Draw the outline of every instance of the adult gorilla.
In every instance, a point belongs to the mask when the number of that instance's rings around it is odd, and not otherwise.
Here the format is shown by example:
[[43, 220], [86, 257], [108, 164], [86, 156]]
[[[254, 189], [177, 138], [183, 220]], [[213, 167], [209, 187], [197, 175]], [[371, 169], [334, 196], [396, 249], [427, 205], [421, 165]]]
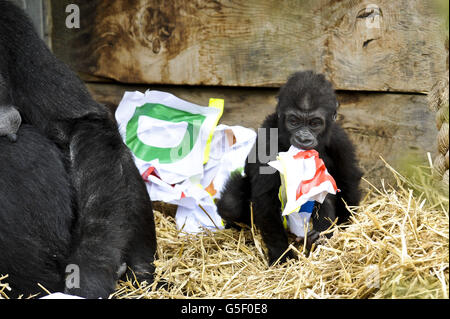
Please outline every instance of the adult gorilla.
[[[0, 88], [23, 117], [16, 143], [0, 136], [0, 274], [7, 274], [13, 294], [27, 294], [42, 291], [37, 287], [38, 282], [51, 291], [62, 291], [87, 297], [107, 297], [113, 290], [124, 262], [142, 279], [152, 280], [156, 247], [155, 228], [150, 199], [129, 151], [123, 142], [115, 124], [107, 110], [92, 99], [81, 80], [64, 64], [54, 57], [47, 47], [38, 37], [30, 21], [23, 11], [7, 1], [0, 0]], [[80, 275], [69, 286], [64, 283], [66, 269], [74, 272], [69, 275]]]

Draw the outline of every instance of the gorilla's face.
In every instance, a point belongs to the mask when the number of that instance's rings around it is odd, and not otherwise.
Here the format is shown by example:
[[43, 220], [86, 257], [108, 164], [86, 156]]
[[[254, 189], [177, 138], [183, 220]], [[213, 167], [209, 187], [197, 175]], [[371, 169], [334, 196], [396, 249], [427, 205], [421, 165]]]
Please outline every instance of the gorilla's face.
[[307, 93], [296, 99], [286, 99], [280, 96], [278, 114], [280, 119], [282, 119], [283, 130], [289, 133], [289, 143], [298, 148], [306, 150], [317, 148], [319, 145], [323, 145], [323, 140], [327, 137], [328, 127], [333, 121], [336, 114], [336, 103], [334, 93], [326, 99], [326, 96], [315, 97], [313, 94]]
[[284, 140], [294, 146], [306, 150], [312, 149], [325, 146], [329, 136], [330, 128], [336, 116], [336, 112], [338, 105], [337, 99], [333, 88], [330, 82], [326, 80], [324, 76], [315, 74], [312, 72], [300, 72], [294, 74], [280, 90], [277, 109], [279, 122], [278, 124]]
[[316, 148], [319, 144], [321, 135], [326, 131], [326, 114], [320, 109], [306, 112], [300, 109], [287, 109], [284, 115], [285, 119], [285, 125], [286, 129], [290, 134], [290, 144], [298, 148], [306, 150]]

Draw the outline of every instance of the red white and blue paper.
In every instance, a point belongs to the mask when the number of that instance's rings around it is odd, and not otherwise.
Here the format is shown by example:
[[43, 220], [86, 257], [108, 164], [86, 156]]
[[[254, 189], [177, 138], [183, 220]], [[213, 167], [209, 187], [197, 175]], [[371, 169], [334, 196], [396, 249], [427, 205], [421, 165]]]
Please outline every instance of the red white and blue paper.
[[302, 150], [292, 146], [287, 152], [280, 152], [277, 157], [276, 161], [269, 162], [268, 164], [276, 169], [280, 172], [281, 184], [279, 196], [282, 204], [282, 216], [288, 216], [289, 230], [298, 236], [304, 237], [305, 231], [310, 218], [314, 202], [322, 203], [328, 194], [336, 194], [338, 190], [335, 180], [328, 172], [323, 161], [316, 150]]

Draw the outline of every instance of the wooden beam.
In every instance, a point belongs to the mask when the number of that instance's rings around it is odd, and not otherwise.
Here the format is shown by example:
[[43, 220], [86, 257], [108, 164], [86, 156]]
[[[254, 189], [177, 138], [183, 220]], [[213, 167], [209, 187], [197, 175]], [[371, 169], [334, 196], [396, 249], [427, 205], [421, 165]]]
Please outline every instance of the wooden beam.
[[[295, 71], [309, 69], [325, 73], [338, 90], [358, 90], [412, 92], [428, 92], [438, 75], [446, 69], [447, 52], [445, 45], [446, 34], [442, 31], [440, 18], [432, 8], [431, 1], [405, 0], [336, 1], [332, 0], [243, 0], [239, 1], [175, 0], [170, 1], [148, 0], [120, 1], [94, 0], [52, 0], [54, 52], [77, 71], [92, 76], [128, 83], [270, 87], [278, 87]], [[65, 28], [65, 6], [70, 3], [79, 4], [81, 11], [81, 29]]]

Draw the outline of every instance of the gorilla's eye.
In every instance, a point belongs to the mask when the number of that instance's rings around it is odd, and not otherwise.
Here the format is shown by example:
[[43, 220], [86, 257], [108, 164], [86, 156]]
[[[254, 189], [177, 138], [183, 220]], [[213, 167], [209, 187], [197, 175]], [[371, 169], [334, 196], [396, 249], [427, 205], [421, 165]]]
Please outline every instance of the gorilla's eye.
[[313, 118], [315, 119], [310, 120], [309, 125], [310, 126], [314, 128], [316, 128], [322, 125], [323, 123], [322, 119], [318, 118]]
[[288, 124], [293, 127], [299, 126], [300, 124], [300, 119], [294, 116], [289, 116], [287, 120]]

